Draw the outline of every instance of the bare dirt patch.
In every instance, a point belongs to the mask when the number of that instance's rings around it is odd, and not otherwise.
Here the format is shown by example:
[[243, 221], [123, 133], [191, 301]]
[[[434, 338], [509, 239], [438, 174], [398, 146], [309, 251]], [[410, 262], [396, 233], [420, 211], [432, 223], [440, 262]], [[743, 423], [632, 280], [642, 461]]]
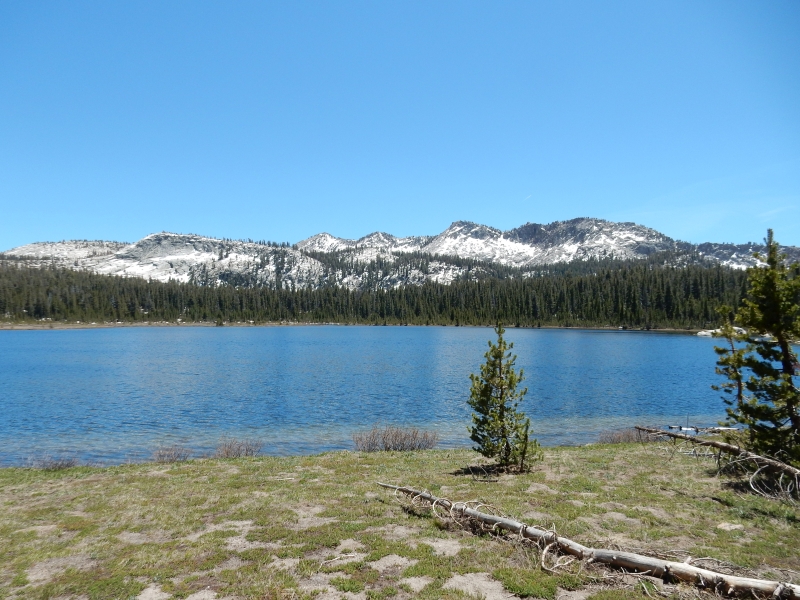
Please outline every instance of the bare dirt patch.
[[601, 588], [594, 586], [588, 586], [577, 590], [565, 590], [561, 588], [557, 588], [555, 596], [556, 596], [556, 600], [585, 600], [598, 592]]
[[218, 573], [224, 570], [236, 570], [242, 567], [250, 564], [250, 561], [246, 561], [237, 556], [232, 556], [221, 563], [215, 567], [214, 572]]
[[628, 507], [626, 505], [616, 502], [605, 502], [597, 505], [597, 506], [611, 510], [627, 509]]
[[334, 549], [324, 547], [305, 553], [303, 558], [319, 561], [328, 566], [332, 566], [343, 565], [352, 562], [357, 562], [363, 560], [367, 554], [346, 548], [341, 548], [341, 542], [338, 548]]
[[138, 600], [166, 600], [172, 597], [167, 593], [162, 591], [161, 587], [157, 584], [151, 584], [142, 591], [136, 598]]
[[336, 522], [338, 519], [327, 517], [318, 517], [317, 515], [327, 509], [323, 506], [307, 505], [296, 506], [291, 508], [298, 516], [298, 522], [291, 528], [297, 530], [304, 530], [325, 525]]
[[126, 543], [136, 545], [148, 543], [162, 543], [169, 540], [170, 538], [169, 534], [163, 531], [158, 531], [146, 533], [125, 531], [117, 535], [117, 538]]
[[203, 530], [196, 532], [185, 537], [184, 539], [189, 541], [196, 542], [202, 537], [210, 533], [218, 531], [236, 531], [237, 535], [231, 536], [226, 538], [224, 543], [227, 550], [235, 552], [242, 552], [255, 549], [262, 549], [267, 548], [276, 549], [280, 547], [281, 543], [250, 541], [246, 539], [247, 534], [252, 530], [256, 528], [252, 521], [232, 521], [234, 520], [220, 523], [207, 525]]
[[419, 561], [415, 559], [410, 559], [393, 554], [389, 554], [376, 561], [369, 563], [370, 566], [381, 573], [384, 573], [391, 570], [402, 570], [417, 563]]
[[533, 511], [528, 511], [522, 515], [522, 518], [525, 519], [528, 524], [533, 523], [543, 524], [554, 521], [552, 515], [531, 510]]
[[243, 535], [249, 532], [254, 526], [253, 522], [248, 520], [249, 521], [225, 521], [221, 523], [208, 525], [203, 529], [187, 536], [183, 539], [194, 542], [199, 540], [203, 536], [216, 531], [237, 530]]
[[301, 559], [297, 558], [278, 558], [277, 556], [273, 556], [274, 560], [269, 564], [270, 567], [276, 569], [290, 572], [294, 572]]
[[425, 587], [434, 581], [431, 577], [424, 576], [420, 577], [411, 577], [400, 579], [397, 583], [407, 585], [412, 591], [417, 593], [422, 591]]
[[601, 516], [603, 519], [616, 521], [628, 524], [628, 525], [637, 526], [641, 525], [641, 520], [629, 517], [620, 512], [610, 511]]
[[399, 525], [388, 525], [380, 527], [374, 527], [364, 530], [369, 533], [378, 533], [387, 540], [394, 541], [399, 541], [411, 537], [420, 533], [420, 529], [418, 528]]
[[556, 495], [559, 493], [548, 486], [544, 484], [540, 483], [531, 483], [525, 493], [532, 494], [539, 494], [544, 493], [552, 495]]
[[445, 589], [452, 589], [461, 591], [469, 595], [487, 600], [511, 600], [517, 597], [506, 591], [501, 583], [491, 578], [488, 573], [469, 573], [462, 575], [455, 575], [446, 582], [443, 587]]
[[247, 540], [244, 533], [239, 535], [230, 537], [225, 540], [225, 546], [227, 550], [238, 552], [242, 552], [255, 549], [276, 549], [281, 547], [280, 542], [265, 542], [251, 541]]
[[674, 517], [668, 512], [661, 508], [653, 507], [635, 506], [634, 509], [643, 511], [648, 512], [654, 516], [658, 518], [663, 519], [668, 521], [672, 521]]
[[28, 569], [26, 573], [28, 579], [30, 583], [37, 584], [46, 583], [62, 572], [69, 568], [80, 570], [91, 570], [95, 565], [95, 561], [85, 555], [73, 555], [73, 556], [58, 558], [53, 558], [37, 563]]
[[153, 477], [163, 477], [168, 476], [168, 473], [169, 469], [159, 469], [161, 470], [157, 470], [149, 471], [147, 475]]
[[298, 581], [298, 588], [302, 591], [309, 591], [307, 592], [319, 591], [323, 593], [327, 592], [332, 593], [336, 593], [336, 590], [328, 582], [338, 574], [326, 573], [315, 573], [310, 577], [302, 579]]
[[437, 538], [435, 539], [424, 539], [419, 541], [432, 547], [435, 555], [440, 556], [456, 556], [462, 548], [461, 543], [455, 539], [445, 539]]
[[201, 590], [190, 595], [186, 597], [186, 600], [217, 600], [217, 593], [211, 590]]
[[56, 525], [52, 524], [50, 525], [45, 525], [33, 526], [17, 530], [12, 533], [16, 534], [30, 532], [35, 532], [39, 536], [43, 536], [55, 533], [58, 528]]
[[341, 541], [335, 550], [337, 554], [342, 554], [355, 551], [364, 549], [364, 545], [360, 542], [356, 540], [352, 539], [346, 539]]

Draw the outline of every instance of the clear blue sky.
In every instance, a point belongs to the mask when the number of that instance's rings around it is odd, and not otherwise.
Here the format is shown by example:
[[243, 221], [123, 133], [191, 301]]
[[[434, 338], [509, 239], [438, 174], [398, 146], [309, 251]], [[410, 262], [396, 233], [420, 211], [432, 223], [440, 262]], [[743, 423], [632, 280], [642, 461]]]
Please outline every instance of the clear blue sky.
[[800, 1], [432, 2], [107, 2], [6, 0], [0, 4], [0, 250], [35, 241], [81, 238], [132, 241], [160, 230], [294, 242], [321, 231], [356, 238], [378, 229], [399, 235], [439, 233], [454, 220], [470, 220], [502, 228], [587, 216], [640, 223], [691, 242], [760, 240], [771, 226], [780, 242], [800, 246]]

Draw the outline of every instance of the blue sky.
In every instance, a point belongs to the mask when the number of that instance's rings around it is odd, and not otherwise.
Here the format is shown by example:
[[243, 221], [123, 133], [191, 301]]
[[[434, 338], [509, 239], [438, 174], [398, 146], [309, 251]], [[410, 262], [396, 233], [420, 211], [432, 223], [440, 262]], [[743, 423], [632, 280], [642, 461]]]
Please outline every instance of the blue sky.
[[44, 2], [8, 0], [0, 4], [0, 250], [35, 241], [79, 238], [132, 241], [159, 230], [294, 242], [324, 230], [341, 237], [359, 237], [377, 229], [401, 235], [438, 234], [454, 220], [470, 220], [502, 228], [588, 216], [640, 223], [691, 242], [761, 240], [770, 226], [780, 242], [800, 246], [800, 3], [795, 1], [511, 2]]

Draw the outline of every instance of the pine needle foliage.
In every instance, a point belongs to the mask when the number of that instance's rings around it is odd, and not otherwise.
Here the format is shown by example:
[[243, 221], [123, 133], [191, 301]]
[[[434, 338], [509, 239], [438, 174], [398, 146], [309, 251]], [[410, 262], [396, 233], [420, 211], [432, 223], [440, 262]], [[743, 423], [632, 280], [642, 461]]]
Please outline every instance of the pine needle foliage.
[[786, 265], [785, 255], [780, 254], [771, 229], [766, 239], [767, 255], [754, 255], [765, 264], [748, 270], [749, 283], [747, 295], [737, 313], [728, 312], [728, 322], [722, 329], [720, 336], [726, 339], [726, 346], [714, 348], [719, 356], [716, 372], [726, 377], [727, 381], [714, 389], [724, 391], [729, 425], [741, 424], [746, 426], [744, 444], [753, 452], [774, 456], [789, 463], [800, 464], [800, 390], [798, 386], [798, 356], [792, 344], [800, 340], [800, 265]]
[[505, 331], [501, 323], [495, 327], [497, 342], [488, 341], [489, 351], [485, 353], [486, 362], [481, 366], [480, 374], [470, 374], [471, 384], [469, 406], [473, 409], [471, 433], [471, 440], [476, 443], [475, 450], [487, 458], [495, 458], [499, 468], [527, 471], [532, 463], [542, 459], [542, 453], [537, 440], [530, 438], [530, 419], [517, 407], [527, 392], [527, 388], [517, 389], [524, 377], [524, 370], [514, 371], [514, 365], [517, 357], [510, 352], [514, 344], [507, 342], [503, 336]]

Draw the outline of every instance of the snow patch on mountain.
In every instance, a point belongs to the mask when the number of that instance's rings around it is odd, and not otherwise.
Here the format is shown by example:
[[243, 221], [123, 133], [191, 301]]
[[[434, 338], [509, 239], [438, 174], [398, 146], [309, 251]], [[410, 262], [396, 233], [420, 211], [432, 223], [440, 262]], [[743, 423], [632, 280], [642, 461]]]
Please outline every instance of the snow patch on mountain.
[[328, 253], [349, 250], [382, 250], [386, 252], [418, 252], [432, 238], [425, 236], [399, 238], [383, 232], [375, 232], [356, 240], [338, 238], [326, 233], [317, 234], [298, 243], [297, 247], [301, 250], [308, 252], [323, 252]]
[[70, 261], [89, 264], [93, 264], [106, 257], [115, 253], [129, 245], [123, 242], [103, 241], [71, 240], [58, 242], [39, 242], [18, 247], [2, 254], [19, 256], [41, 261], [54, 261], [58, 263], [62, 263]]

